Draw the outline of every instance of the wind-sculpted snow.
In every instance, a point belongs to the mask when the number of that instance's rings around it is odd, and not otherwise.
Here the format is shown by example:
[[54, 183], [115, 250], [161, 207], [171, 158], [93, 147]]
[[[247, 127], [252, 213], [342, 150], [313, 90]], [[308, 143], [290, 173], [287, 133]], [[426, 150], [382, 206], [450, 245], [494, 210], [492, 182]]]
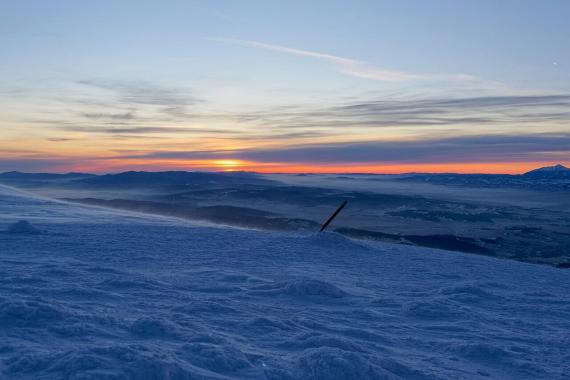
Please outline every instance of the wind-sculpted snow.
[[5, 226], [8, 228], [0, 228], [0, 231], [9, 229], [21, 221], [28, 225], [36, 226], [36, 222], [59, 223], [88, 223], [92, 224], [111, 223], [129, 224], [142, 222], [147, 223], [151, 221], [156, 224], [166, 220], [170, 225], [173, 221], [163, 217], [124, 211], [118, 212], [112, 210], [95, 207], [90, 207], [57, 200], [58, 201], [34, 195], [22, 190], [18, 190], [7, 186], [0, 185], [0, 217], [7, 221], [11, 221], [10, 226]]
[[[470, 255], [403, 246], [355, 242], [334, 234], [308, 236], [199, 226], [48, 201], [1, 189], [0, 198], [0, 270], [0, 379], [282, 379], [565, 379], [570, 371], [570, 282], [567, 270]], [[9, 226], [27, 219], [41, 234], [8, 234]]]

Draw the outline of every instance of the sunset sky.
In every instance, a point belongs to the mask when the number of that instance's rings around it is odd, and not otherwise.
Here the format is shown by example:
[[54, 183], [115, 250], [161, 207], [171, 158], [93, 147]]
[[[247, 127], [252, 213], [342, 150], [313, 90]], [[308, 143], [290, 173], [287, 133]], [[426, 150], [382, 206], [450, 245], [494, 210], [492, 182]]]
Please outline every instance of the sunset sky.
[[55, 172], [115, 172], [129, 170], [245, 170], [267, 172], [366, 172], [393, 173], [414, 171], [495, 172], [518, 173], [539, 166], [570, 161], [570, 0], [394, 1], [274, 1], [106, 0], [90, 1], [0, 0], [0, 171]]

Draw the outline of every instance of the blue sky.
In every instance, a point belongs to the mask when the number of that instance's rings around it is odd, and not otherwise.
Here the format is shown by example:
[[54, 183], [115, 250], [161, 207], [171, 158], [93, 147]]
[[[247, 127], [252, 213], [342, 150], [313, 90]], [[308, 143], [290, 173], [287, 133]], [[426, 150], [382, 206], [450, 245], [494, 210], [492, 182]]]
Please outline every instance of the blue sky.
[[[340, 161], [381, 170], [385, 165], [434, 163], [455, 164], [490, 162], [507, 164], [569, 162], [569, 150], [549, 142], [568, 138], [570, 79], [569, 2], [565, 1], [137, 1], [22, 1], [0, 1], [0, 42], [3, 53], [0, 62], [0, 104], [5, 111], [0, 117], [0, 169], [61, 170], [69, 169], [116, 170], [132, 167], [217, 169], [220, 165], [253, 170], [279, 170], [291, 162], [324, 170], [332, 162], [338, 170]], [[501, 154], [461, 160], [453, 149], [435, 156], [414, 155], [413, 144], [434, 142], [463, 141], [472, 151], [483, 136]], [[406, 147], [407, 155], [401, 158], [380, 154], [387, 142]], [[350, 159], [351, 148], [364, 145], [371, 148], [369, 158]], [[298, 151], [310, 152], [311, 161], [299, 163]], [[520, 136], [527, 142], [522, 150]]]

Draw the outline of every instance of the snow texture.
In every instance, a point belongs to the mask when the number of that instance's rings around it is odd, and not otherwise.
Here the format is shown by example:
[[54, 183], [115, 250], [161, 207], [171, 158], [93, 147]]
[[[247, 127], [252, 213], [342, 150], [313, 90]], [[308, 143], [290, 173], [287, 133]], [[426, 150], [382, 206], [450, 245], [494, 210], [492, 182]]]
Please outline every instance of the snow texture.
[[570, 371], [570, 272], [559, 269], [485, 257], [404, 246], [355, 242], [335, 234], [299, 235], [200, 226], [181, 221], [104, 210], [41, 199], [0, 186], [0, 231], [7, 231], [20, 220], [30, 221], [41, 234], [0, 233], [0, 379], [327, 379], [566, 379]]
[[12, 224], [9, 226], [7, 231], [8, 233], [25, 234], [31, 234], [33, 235], [41, 233], [38, 229], [31, 225], [32, 224], [27, 221], [23, 220], [22, 221], [16, 222]]

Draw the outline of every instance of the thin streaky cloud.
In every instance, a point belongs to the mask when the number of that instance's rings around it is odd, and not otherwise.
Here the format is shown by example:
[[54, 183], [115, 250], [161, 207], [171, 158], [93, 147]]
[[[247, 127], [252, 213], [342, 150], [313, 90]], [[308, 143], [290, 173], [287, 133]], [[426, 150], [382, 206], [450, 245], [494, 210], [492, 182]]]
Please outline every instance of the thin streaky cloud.
[[365, 62], [350, 58], [335, 55], [312, 51], [277, 45], [269, 44], [256, 41], [219, 37], [206, 38], [213, 41], [242, 46], [263, 49], [277, 52], [323, 60], [333, 64], [338, 72], [347, 75], [355, 77], [380, 81], [393, 82], [401, 82], [429, 80], [464, 81], [471, 81], [478, 80], [476, 77], [465, 74], [425, 74], [383, 69], [376, 68]]
[[359, 61], [352, 59], [342, 57], [328, 54], [287, 47], [278, 45], [274, 45], [255, 41], [246, 40], [230, 38], [216, 38], [208, 38], [209, 40], [231, 44], [258, 48], [280, 52], [326, 60], [340, 64], [354, 64], [359, 63]]
[[187, 89], [160, 85], [148, 81], [140, 80], [113, 80], [87, 79], [76, 81], [77, 84], [109, 91], [114, 92], [117, 97], [119, 102], [132, 105], [134, 104], [156, 106], [178, 106], [180, 107], [194, 105], [204, 101], [196, 97]]

